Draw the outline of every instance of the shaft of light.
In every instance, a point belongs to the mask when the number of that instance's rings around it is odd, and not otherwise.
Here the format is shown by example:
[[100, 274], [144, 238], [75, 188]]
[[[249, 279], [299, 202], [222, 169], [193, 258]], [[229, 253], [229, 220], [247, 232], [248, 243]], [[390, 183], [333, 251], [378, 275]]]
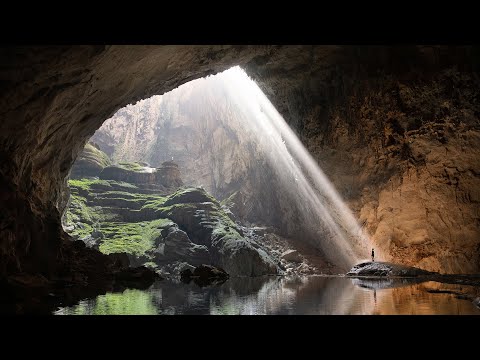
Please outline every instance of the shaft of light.
[[289, 126], [254, 81], [239, 67], [235, 67], [222, 73], [222, 79], [230, 97], [244, 113], [245, 127], [251, 129], [265, 149], [269, 160], [277, 173], [283, 181], [290, 181], [294, 178], [296, 184], [290, 184], [289, 188], [290, 194], [297, 202], [299, 208], [305, 210], [304, 216], [312, 226], [319, 224], [318, 239], [320, 247], [334, 264], [347, 268], [362, 259], [367, 257], [370, 246], [370, 240], [358, 224], [355, 218], [329, 180]]

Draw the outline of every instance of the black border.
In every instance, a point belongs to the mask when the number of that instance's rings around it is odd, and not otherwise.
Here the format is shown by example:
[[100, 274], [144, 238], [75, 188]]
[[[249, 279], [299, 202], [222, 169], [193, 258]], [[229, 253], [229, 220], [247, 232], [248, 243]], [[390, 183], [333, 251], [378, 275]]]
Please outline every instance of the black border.
[[95, 44], [389, 44], [480, 44], [477, 13], [470, 4], [463, 4], [458, 1], [447, 6], [437, 2], [423, 9], [418, 1], [414, 3], [407, 2], [368, 4], [361, 2], [356, 3], [312, 2], [307, 5], [294, 2], [282, 4], [214, 3], [153, 3], [149, 4], [127, 3], [106, 5], [79, 3], [75, 6], [38, 4], [37, 9], [29, 5], [18, 9], [4, 9], [10, 21], [0, 22], [3, 45], [22, 44], [26, 45]]

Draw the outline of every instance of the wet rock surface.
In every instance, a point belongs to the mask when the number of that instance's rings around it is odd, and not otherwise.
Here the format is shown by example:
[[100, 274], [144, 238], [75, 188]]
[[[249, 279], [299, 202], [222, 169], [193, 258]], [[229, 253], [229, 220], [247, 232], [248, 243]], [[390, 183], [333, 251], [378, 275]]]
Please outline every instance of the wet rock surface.
[[430, 276], [435, 275], [438, 273], [431, 272], [413, 267], [405, 266], [391, 263], [383, 262], [366, 262], [354, 266], [346, 275], [349, 276], [368, 276], [391, 277], [407, 277]]
[[202, 287], [210, 285], [218, 285], [224, 282], [229, 278], [229, 274], [224, 270], [218, 267], [202, 264], [194, 269], [193, 272], [189, 269], [187, 269], [181, 272], [181, 278], [182, 282], [188, 283], [193, 280], [196, 284]]

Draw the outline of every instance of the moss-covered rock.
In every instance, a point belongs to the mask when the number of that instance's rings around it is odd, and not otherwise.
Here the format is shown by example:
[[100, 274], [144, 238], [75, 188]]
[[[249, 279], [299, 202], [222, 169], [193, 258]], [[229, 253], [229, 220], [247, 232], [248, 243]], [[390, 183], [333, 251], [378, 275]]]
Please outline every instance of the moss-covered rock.
[[[142, 265], [148, 263], [150, 268], [162, 269], [179, 262], [196, 266], [203, 264], [219, 265], [233, 276], [240, 275], [252, 276], [277, 273], [275, 262], [265, 253], [243, 237], [242, 231], [227, 213], [220, 203], [202, 188], [180, 188], [170, 195], [142, 193], [144, 187], [114, 180], [96, 179], [76, 179], [68, 181], [71, 187], [71, 197], [65, 221], [65, 229], [74, 237], [82, 240], [89, 246], [95, 247], [105, 254], [126, 253], [133, 265]], [[171, 269], [181, 269], [177, 265]]]
[[167, 198], [163, 206], [169, 206], [174, 204], [193, 203], [197, 203], [210, 202], [216, 204], [214, 205], [219, 205], [218, 201], [212, 196], [206, 192], [203, 188], [199, 188], [195, 187], [196, 188], [183, 188], [179, 189], [174, 193]]
[[81, 178], [89, 176], [98, 176], [103, 169], [111, 164], [111, 162], [107, 154], [97, 148], [95, 144], [91, 143], [87, 143], [72, 167], [71, 174], [70, 176], [73, 178]]
[[99, 248], [105, 254], [126, 252], [125, 253], [139, 257], [153, 250], [163, 239], [161, 231], [175, 225], [170, 219], [158, 219], [152, 221], [127, 223], [113, 222], [108, 222], [100, 224], [100, 231], [103, 233], [104, 237]]
[[118, 164], [105, 167], [98, 176], [104, 180], [108, 180], [123, 181], [135, 184], [148, 185], [154, 186], [156, 190], [172, 189], [173, 190], [183, 185], [178, 167], [178, 165], [172, 162], [164, 162], [160, 168], [153, 168], [144, 163], [132, 162], [124, 162]]

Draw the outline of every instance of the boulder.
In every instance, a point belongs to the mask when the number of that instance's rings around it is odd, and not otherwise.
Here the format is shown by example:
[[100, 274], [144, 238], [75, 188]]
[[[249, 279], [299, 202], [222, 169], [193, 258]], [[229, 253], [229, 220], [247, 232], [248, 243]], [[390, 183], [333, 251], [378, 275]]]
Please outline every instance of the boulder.
[[192, 273], [191, 269], [187, 269], [181, 272], [181, 280], [188, 283], [193, 279], [196, 284], [200, 286], [205, 286], [213, 284], [217, 284], [222, 283], [228, 279], [229, 275], [226, 271], [221, 268], [210, 265], [203, 264], [195, 268]]
[[121, 285], [128, 287], [133, 286], [141, 288], [145, 288], [149, 286], [156, 280], [161, 280], [162, 278], [153, 270], [143, 266], [140, 267], [123, 269], [115, 273], [114, 272], [114, 276], [116, 284]]
[[349, 276], [381, 276], [414, 277], [421, 276], [434, 275], [438, 273], [436, 273], [413, 267], [384, 262], [367, 262], [355, 265], [346, 275]]
[[230, 233], [213, 236], [211, 251], [215, 252], [215, 257], [220, 265], [232, 276], [257, 276], [277, 274], [279, 270], [273, 258], [266, 253], [263, 249], [253, 247], [251, 243], [246, 239], [241, 237], [237, 234], [236, 236]]
[[193, 276], [206, 279], [209, 278], [228, 278], [229, 276], [227, 272], [221, 268], [210, 265], [208, 265], [202, 264], [194, 269], [193, 274]]
[[99, 176], [99, 175], [103, 169], [111, 164], [109, 157], [102, 151], [97, 148], [94, 143], [87, 143], [72, 167], [70, 177], [73, 178], [77, 178]]
[[165, 239], [163, 250], [164, 257], [167, 259], [173, 259], [187, 262], [194, 265], [199, 265], [210, 260], [210, 255], [207, 247], [203, 245], [194, 244], [187, 235], [187, 233], [175, 227], [169, 229], [168, 234]]

